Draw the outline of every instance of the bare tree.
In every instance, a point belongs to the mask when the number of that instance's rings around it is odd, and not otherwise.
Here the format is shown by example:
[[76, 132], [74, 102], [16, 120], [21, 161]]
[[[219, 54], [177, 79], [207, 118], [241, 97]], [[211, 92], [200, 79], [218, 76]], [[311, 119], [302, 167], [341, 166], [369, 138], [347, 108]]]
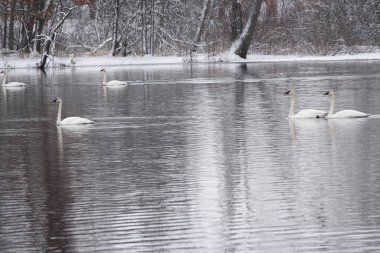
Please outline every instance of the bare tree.
[[7, 0], [3, 3], [4, 7], [3, 7], [5, 11], [3, 12], [3, 16], [4, 24], [3, 33], [2, 48], [4, 49], [8, 49], [7, 42], [8, 34], [7, 30], [8, 26], [8, 0]]
[[47, 62], [47, 60], [51, 54], [51, 47], [55, 40], [56, 35], [58, 30], [63, 24], [73, 9], [77, 8], [75, 7], [71, 7], [64, 15], [60, 21], [54, 28], [52, 31], [52, 33], [46, 40], [44, 49], [44, 53], [40, 62], [38, 66], [39, 69], [44, 70], [45, 70]]
[[151, 0], [151, 4], [150, 13], [151, 17], [150, 24], [150, 52], [153, 56], [154, 55], [155, 43], [155, 0]]
[[21, 56], [29, 56], [31, 51], [40, 55], [46, 45], [46, 35], [50, 35], [55, 26], [58, 12], [65, 6], [78, 6], [58, 32], [61, 36], [56, 36], [56, 51], [64, 54], [69, 53], [109, 54], [126, 56], [131, 55], [157, 54], [166, 55], [186, 55], [202, 43], [203, 51], [213, 55], [227, 51], [245, 57], [248, 49], [258, 52], [284, 54], [294, 53], [313, 54], [329, 54], [360, 52], [380, 47], [380, 0], [374, 0], [302, 0], [194, 0], [190, 1], [168, 0], [72, 0], [68, 1], [58, 0], [0, 0], [0, 48], [5, 48], [8, 54], [16, 49]]
[[54, 0], [42, 0], [44, 1], [39, 1], [38, 5], [38, 9], [36, 14], [36, 18], [34, 26], [34, 33], [33, 50], [32, 54], [37, 55], [37, 53], [41, 52], [42, 50], [42, 45], [41, 47], [42, 42], [41, 37], [46, 21], [50, 19], [52, 15], [53, 11]]
[[210, 0], [204, 0], [203, 6], [202, 13], [199, 23], [196, 33], [194, 41], [195, 43], [199, 43], [201, 38], [201, 36], [204, 30], [206, 17], [207, 17], [210, 7]]
[[113, 0], [113, 4], [114, 10], [115, 15], [113, 23], [113, 33], [112, 50], [112, 54], [114, 57], [117, 53], [118, 43], [118, 26], [120, 10], [120, 5], [119, 0]]
[[15, 22], [16, 4], [16, 0], [10, 0], [10, 11], [9, 24], [8, 41], [8, 47], [10, 50], [14, 50], [15, 48], [15, 39], [14, 30]]
[[260, 13], [261, 7], [263, 0], [252, 0], [250, 8], [250, 11], [247, 22], [244, 28], [244, 29], [237, 40], [232, 44], [230, 49], [230, 53], [233, 53], [245, 59], [247, 55], [248, 50], [250, 46]]
[[237, 40], [239, 36], [242, 32], [243, 24], [242, 20], [241, 1], [239, 0], [231, 0], [231, 16], [230, 14], [231, 22], [231, 41], [233, 41]]

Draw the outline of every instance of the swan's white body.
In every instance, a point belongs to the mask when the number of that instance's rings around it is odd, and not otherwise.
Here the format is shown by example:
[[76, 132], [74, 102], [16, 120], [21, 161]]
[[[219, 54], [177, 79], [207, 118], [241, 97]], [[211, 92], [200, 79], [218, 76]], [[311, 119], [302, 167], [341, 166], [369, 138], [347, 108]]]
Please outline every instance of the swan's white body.
[[57, 118], [56, 124], [59, 125], [73, 125], [86, 124], [90, 124], [94, 123], [94, 122], [85, 118], [77, 117], [68, 117], [62, 120], [61, 118], [62, 104], [62, 100], [59, 98], [56, 99], [52, 101], [55, 102], [57, 102], [59, 105], [58, 113]]
[[305, 119], [318, 118], [322, 118], [326, 117], [327, 113], [326, 111], [313, 109], [306, 109], [299, 111], [296, 115], [295, 113], [295, 109], [296, 99], [294, 90], [292, 90], [285, 93], [286, 94], [291, 96], [291, 100], [290, 111], [288, 117], [288, 118], [293, 119]]
[[108, 82], [106, 80], [106, 70], [104, 69], [99, 70], [102, 72], [103, 72], [103, 85], [106, 86], [118, 86], [127, 85], [127, 82], [117, 80], [113, 80]]
[[13, 82], [5, 83], [7, 82], [8, 74], [6, 69], [5, 69], [0, 72], [1, 73], [4, 75], [2, 83], [3, 88], [4, 87], [15, 87], [26, 86], [27, 84], [20, 82]]
[[327, 114], [326, 118], [331, 119], [353, 118], [365, 118], [371, 115], [359, 111], [353, 110], [342, 110], [335, 113], [334, 114], [335, 97], [335, 93], [334, 91], [330, 91], [323, 94], [325, 95], [329, 95], [330, 105], [330, 107], [328, 115]]

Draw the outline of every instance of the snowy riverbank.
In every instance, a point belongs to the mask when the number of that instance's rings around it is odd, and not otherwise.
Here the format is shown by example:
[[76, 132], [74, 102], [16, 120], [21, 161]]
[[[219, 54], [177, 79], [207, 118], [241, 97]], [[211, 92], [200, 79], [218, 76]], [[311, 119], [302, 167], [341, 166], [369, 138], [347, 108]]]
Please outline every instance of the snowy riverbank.
[[[197, 63], [203, 63], [224, 62], [228, 63], [259, 62], [281, 62], [304, 61], [340, 61], [363, 60], [380, 60], [380, 53], [361, 53], [363, 54], [328, 56], [310, 56], [288, 55], [258, 55], [254, 54], [248, 55], [247, 59], [242, 59], [236, 56], [224, 55], [214, 56], [210, 57], [205, 55], [198, 55], [190, 60], [190, 57], [176, 56], [152, 56], [148, 55], [143, 57], [123, 57], [101, 56], [92, 56], [68, 58], [54, 58], [54, 65], [52, 61], [47, 68], [56, 67], [74, 67], [107, 66], [137, 65], [168, 64], [180, 64], [192, 62]], [[9, 68], [35, 68], [40, 59], [41, 58], [26, 58], [24, 59], [12, 56], [0, 56], [0, 66], [6, 66]]]

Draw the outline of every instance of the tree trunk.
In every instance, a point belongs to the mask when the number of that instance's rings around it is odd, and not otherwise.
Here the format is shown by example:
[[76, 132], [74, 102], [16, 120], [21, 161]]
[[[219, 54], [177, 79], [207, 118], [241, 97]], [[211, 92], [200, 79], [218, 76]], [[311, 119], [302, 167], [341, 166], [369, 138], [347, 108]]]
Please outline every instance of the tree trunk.
[[238, 38], [242, 31], [243, 24], [242, 19], [241, 4], [239, 0], [231, 0], [231, 14], [233, 15], [230, 15], [231, 29], [231, 40], [232, 42], [238, 39]]
[[266, 7], [266, 13], [267, 19], [272, 19], [277, 17], [277, 7], [278, 5], [277, 0], [265, 0]]
[[21, 5], [22, 13], [22, 17], [21, 22], [22, 20], [21, 35], [22, 35], [20, 39], [19, 47], [25, 51], [29, 52], [30, 47], [29, 46], [29, 40], [27, 24], [26, 24], [28, 21], [27, 14], [28, 4], [24, 2], [21, 2], [20, 5]]
[[152, 0], [151, 3], [151, 24], [150, 41], [150, 51], [153, 56], [154, 54], [154, 50], [155, 34], [155, 25], [154, 16], [155, 18], [154, 11], [155, 7], [154, 2], [156, 0]]
[[14, 27], [15, 16], [16, 6], [16, 0], [11, 0], [10, 7], [11, 8], [10, 11], [11, 11], [10, 14], [9, 28], [8, 35], [8, 46], [10, 50], [14, 50], [15, 48], [15, 44]]
[[202, 13], [201, 16], [200, 20], [196, 33], [194, 41], [195, 43], [199, 43], [205, 26], [205, 22], [208, 12], [209, 12], [210, 0], [204, 0]]
[[48, 13], [52, 6], [54, 1], [52, 0], [40, 0], [39, 2], [38, 11], [39, 15], [36, 19], [34, 35], [33, 51], [40, 53], [42, 52], [43, 48], [42, 49], [42, 44], [41, 35], [46, 22], [48, 19], [49, 13]]
[[40, 40], [40, 34], [36, 31], [40, 30], [38, 28], [40, 25], [40, 20], [38, 19], [36, 19], [34, 26], [34, 35], [33, 46], [32, 53], [33, 57], [38, 56], [41, 51], [38, 51], [37, 48], [41, 47], [38, 45], [42, 42], [38, 41]]
[[237, 40], [232, 44], [230, 49], [230, 53], [234, 53], [242, 58], [246, 59], [247, 53], [251, 43], [253, 36], [257, 23], [263, 1], [264, 0], [252, 0], [248, 19], [243, 31], [242, 32]]
[[146, 30], [145, 25], [146, 27], [145, 20], [145, 1], [141, 1], [141, 18], [142, 30], [141, 28], [142, 36], [142, 54], [144, 55], [146, 52]]
[[3, 14], [4, 23], [3, 36], [2, 47], [3, 49], [7, 49], [8, 48], [7, 45], [8, 31], [7, 33], [8, 21], [7, 23], [8, 17], [7, 18], [8, 14], [8, 10], [7, 12], [8, 4], [8, 0], [6, 2], [5, 0], [4, 7], [5, 10]]
[[118, 25], [120, 9], [119, 0], [113, 0], [114, 6], [115, 17], [114, 21], [113, 32], [112, 52], [112, 55], [114, 56], [118, 53], [116, 52], [118, 45]]
[[91, 0], [91, 2], [90, 0], [88, 4], [90, 11], [90, 19], [93, 20], [96, 18], [96, 14], [97, 10], [96, 2], [95, 0]]
[[144, 50], [147, 55], [149, 53], [148, 40], [148, 25], [147, 8], [147, 3], [146, 1], [142, 1], [144, 2], [144, 21], [143, 19], [144, 25], [144, 40], [145, 46]]
[[[166, 27], [168, 16], [168, 11], [170, 7], [170, 1], [161, 1], [161, 6], [160, 11], [161, 15], [159, 15], [159, 22], [157, 26], [156, 27], [158, 31], [161, 29], [166, 29]], [[161, 42], [160, 44], [160, 49], [161, 53], [163, 49], [163, 45]], [[164, 36], [166, 35], [162, 35], [160, 36]]]
[[42, 47], [42, 41], [40, 37], [43, 31], [43, 29], [45, 25], [45, 21], [41, 19], [39, 19], [38, 21], [37, 19], [36, 31], [36, 35], [35, 39], [36, 43], [36, 47], [35, 50], [40, 53], [41, 53], [43, 48]]

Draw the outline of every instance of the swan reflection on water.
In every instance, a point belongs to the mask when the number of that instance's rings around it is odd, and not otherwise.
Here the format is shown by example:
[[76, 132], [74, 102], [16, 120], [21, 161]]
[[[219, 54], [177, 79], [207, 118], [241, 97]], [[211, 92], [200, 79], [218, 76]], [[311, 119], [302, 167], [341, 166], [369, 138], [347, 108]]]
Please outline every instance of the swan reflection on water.
[[7, 94], [7, 92], [18, 92], [25, 91], [26, 86], [2, 86], [2, 91], [5, 98]]
[[332, 138], [336, 138], [339, 135], [346, 136], [353, 136], [354, 133], [357, 134], [361, 132], [363, 127], [368, 120], [364, 118], [359, 118], [354, 120], [349, 118], [342, 118], [340, 119], [329, 119], [328, 121], [328, 125], [330, 132]]
[[126, 89], [127, 85], [119, 85], [107, 86], [103, 85], [102, 88], [103, 86], [103, 92], [104, 102], [108, 103], [108, 90], [112, 91], [111, 92], [111, 93], [114, 92], [118, 92], [123, 90]]
[[[59, 164], [63, 165], [64, 161], [64, 141], [67, 137], [68, 138], [74, 139], [79, 141], [82, 143], [84, 139], [86, 139], [91, 129], [93, 129], [93, 125], [91, 124], [82, 124], [80, 125], [56, 125], [57, 133], [57, 144], [58, 158]], [[71, 146], [73, 142], [69, 140], [70, 146]]]
[[61, 126], [57, 126], [57, 143], [58, 157], [58, 161], [61, 166], [63, 166], [64, 160], [64, 152], [63, 143], [62, 128]]
[[[315, 141], [321, 141], [326, 135], [326, 131], [328, 131], [331, 138], [334, 139], [340, 136], [344, 136], [348, 137], [360, 134], [363, 130], [364, 125], [369, 121], [365, 118], [359, 118], [355, 119], [349, 118], [344, 119], [308, 120], [302, 120], [288, 119], [288, 123], [289, 125], [291, 138], [294, 144], [301, 135], [303, 139], [312, 139], [316, 138]], [[373, 118], [377, 118], [375, 114]], [[380, 114], [378, 118], [380, 119]]]
[[324, 134], [324, 130], [327, 124], [326, 120], [308, 119], [297, 120], [295, 119], [288, 119], [288, 123], [289, 125], [292, 142], [295, 143], [297, 139], [297, 136], [302, 136], [302, 139], [308, 138], [316, 138], [316, 140], [320, 139], [322, 134]]
[[2, 90], [1, 88], [3, 95], [4, 99], [2, 100], [6, 103], [8, 99], [8, 93], [15, 93], [15, 94], [23, 92], [26, 90], [25, 87], [26, 86], [20, 86], [10, 87], [2, 86]]

